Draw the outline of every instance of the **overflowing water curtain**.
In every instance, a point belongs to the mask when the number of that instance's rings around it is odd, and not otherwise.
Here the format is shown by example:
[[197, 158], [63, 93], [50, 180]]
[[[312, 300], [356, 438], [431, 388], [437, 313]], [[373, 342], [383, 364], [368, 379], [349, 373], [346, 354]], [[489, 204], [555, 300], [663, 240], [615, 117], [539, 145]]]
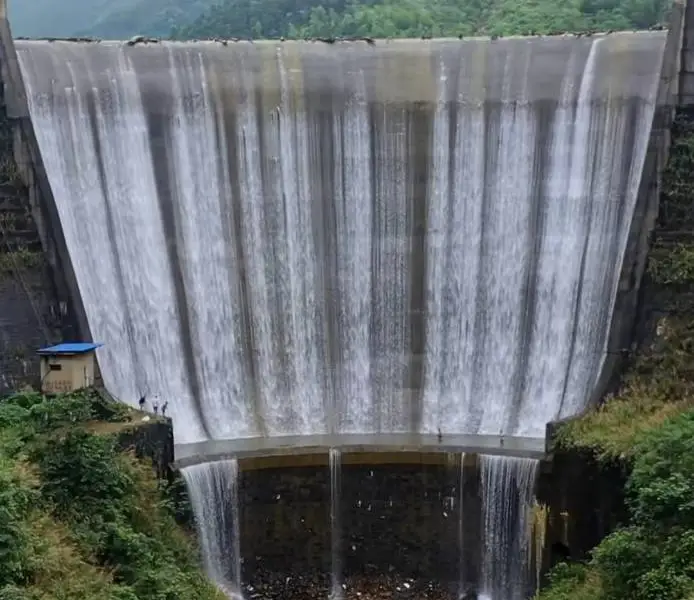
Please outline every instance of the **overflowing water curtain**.
[[181, 470], [191, 500], [200, 543], [205, 570], [212, 581], [232, 600], [242, 600], [242, 584], [238, 487], [238, 463], [236, 459], [195, 465]]
[[133, 403], [145, 392], [168, 397], [178, 443], [217, 438], [338, 432], [508, 433], [542, 437], [546, 421], [575, 412], [586, 402], [599, 373], [649, 134], [666, 32], [645, 32], [576, 39], [568, 37], [482, 41], [399, 41], [327, 45], [318, 43], [165, 43], [131, 47], [121, 43], [16, 42], [32, 117], [94, 338], [107, 344], [98, 354], [105, 384], [117, 397]]
[[480, 471], [483, 511], [482, 531], [483, 535], [482, 565], [479, 589], [480, 600], [524, 600], [533, 594], [529, 568], [531, 509], [534, 505], [535, 485], [539, 461], [530, 459], [501, 457], [480, 455]]

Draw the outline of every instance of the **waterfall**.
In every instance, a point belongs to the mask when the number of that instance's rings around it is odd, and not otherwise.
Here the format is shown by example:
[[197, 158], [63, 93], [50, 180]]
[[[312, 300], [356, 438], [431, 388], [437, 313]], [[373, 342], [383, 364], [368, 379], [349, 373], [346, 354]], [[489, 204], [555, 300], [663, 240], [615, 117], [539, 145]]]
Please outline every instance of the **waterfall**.
[[232, 459], [188, 467], [181, 471], [186, 483], [194, 514], [202, 551], [204, 566], [209, 578], [232, 600], [243, 600], [241, 590], [242, 575], [241, 570], [239, 502], [238, 497], [238, 463], [236, 459]]
[[330, 485], [331, 564], [331, 585], [330, 600], [341, 600], [344, 596], [342, 584], [343, 573], [342, 556], [341, 496], [341, 452], [336, 449], [331, 449], [329, 455]]
[[458, 491], [458, 534], [459, 566], [458, 599], [462, 600], [468, 592], [468, 583], [465, 578], [465, 549], [464, 520], [466, 517], [465, 513], [464, 492], [465, 476], [464, 472], [465, 466], [465, 453], [461, 453], [460, 457]]
[[106, 344], [97, 354], [106, 387], [117, 397], [135, 404], [143, 391], [169, 398], [177, 443], [214, 439], [332, 433], [473, 433], [543, 437], [546, 421], [578, 411], [590, 396], [600, 371], [651, 125], [666, 32], [637, 32], [595, 37], [452, 41], [397, 40], [386, 43], [318, 45], [298, 42], [126, 44], [16, 41], [31, 114], [93, 336]]
[[483, 513], [483, 544], [480, 595], [481, 600], [525, 600], [530, 592], [529, 573], [530, 539], [530, 510], [533, 505], [536, 476], [539, 461], [529, 459], [500, 457], [480, 455]]

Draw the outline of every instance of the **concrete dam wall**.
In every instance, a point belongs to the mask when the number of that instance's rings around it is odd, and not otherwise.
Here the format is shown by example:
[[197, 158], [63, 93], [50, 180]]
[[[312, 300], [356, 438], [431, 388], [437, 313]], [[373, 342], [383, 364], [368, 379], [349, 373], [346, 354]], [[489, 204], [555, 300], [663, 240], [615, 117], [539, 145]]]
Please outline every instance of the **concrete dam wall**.
[[546, 422], [575, 413], [586, 405], [599, 379], [653, 121], [667, 32], [642, 32], [583, 38], [566, 37], [457, 41], [401, 41], [326, 45], [319, 43], [210, 43], [130, 45], [120, 43], [16, 42], [28, 104], [93, 337], [106, 343], [99, 360], [106, 386], [123, 401], [135, 402], [143, 392], [170, 398], [177, 440], [354, 433], [497, 434], [543, 437]]

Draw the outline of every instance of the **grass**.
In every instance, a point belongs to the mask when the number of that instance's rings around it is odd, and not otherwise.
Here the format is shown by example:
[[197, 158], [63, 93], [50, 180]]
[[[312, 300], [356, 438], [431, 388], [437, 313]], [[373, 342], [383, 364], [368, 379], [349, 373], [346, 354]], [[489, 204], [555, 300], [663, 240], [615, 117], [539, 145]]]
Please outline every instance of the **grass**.
[[[131, 408], [123, 421], [111, 421], [95, 420], [86, 422], [84, 425], [85, 430], [96, 435], [107, 435], [118, 434], [127, 431], [132, 431], [143, 425], [166, 421], [158, 416]], [[148, 417], [147, 421], [143, 420]]]
[[51, 598], [66, 600], [80, 600], [99, 597], [108, 598], [113, 579], [111, 573], [92, 564], [83, 558], [69, 528], [45, 513], [37, 511], [30, 517], [29, 526], [30, 538], [32, 539], [35, 568], [30, 584], [22, 590], [25, 596], [36, 599]]
[[655, 339], [646, 347], [642, 348], [626, 371], [621, 389], [614, 397], [609, 398], [600, 407], [566, 423], [558, 429], [556, 443], [563, 449], [589, 450], [600, 459], [628, 459], [633, 456], [635, 445], [643, 435], [662, 425], [671, 418], [694, 408], [694, 319], [686, 315], [662, 317], [657, 325]]
[[551, 587], [538, 592], [535, 600], [594, 600], [602, 596], [602, 583], [599, 575], [595, 570], [579, 564], [560, 564], [550, 576]]
[[628, 394], [609, 400], [599, 408], [580, 418], [568, 422], [560, 428], [557, 434], [557, 442], [559, 446], [568, 449], [589, 449], [601, 460], [631, 458], [635, 446], [644, 434], [662, 425], [671, 418], [694, 407], [692, 401], [669, 402], [642, 396], [631, 397]]

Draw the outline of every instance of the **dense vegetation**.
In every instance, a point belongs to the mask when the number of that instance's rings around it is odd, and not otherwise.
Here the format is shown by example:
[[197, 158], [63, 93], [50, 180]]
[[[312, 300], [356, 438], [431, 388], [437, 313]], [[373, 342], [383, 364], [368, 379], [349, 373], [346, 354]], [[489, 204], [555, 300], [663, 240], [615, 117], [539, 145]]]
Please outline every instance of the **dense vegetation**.
[[189, 25], [175, 28], [173, 35], [178, 38], [249, 37], [258, 38], [353, 37], [357, 36], [390, 37], [497, 35], [518, 35], [576, 31], [648, 28], [666, 20], [670, 0], [567, 0], [559, 3], [553, 0], [275, 0], [222, 0]]
[[690, 173], [694, 170], [694, 118], [685, 113], [679, 115], [673, 130], [673, 144], [665, 176], [655, 240], [650, 254], [644, 296], [644, 312], [655, 334], [644, 338], [628, 369], [620, 392], [599, 409], [560, 429], [559, 444], [565, 448], [591, 451], [601, 460], [626, 462], [631, 471], [627, 488], [630, 521], [595, 548], [590, 561], [585, 564], [559, 565], [551, 575], [552, 586], [540, 596], [541, 600], [694, 600], [694, 215], [692, 208], [694, 188]]
[[18, 394], [0, 402], [0, 600], [224, 600], [200, 572], [193, 544], [174, 519], [177, 506], [163, 484], [153, 475], [152, 467], [117, 449], [116, 433], [134, 425], [129, 423], [135, 413], [124, 407], [101, 400], [94, 392], [83, 392], [50, 398], [34, 393]]
[[138, 34], [185, 39], [222, 37], [259, 38], [349, 37], [354, 36], [387, 37], [502, 35], [614, 29], [647, 28], [665, 20], [670, 0], [567, 0], [561, 3], [550, 0], [61, 0], [9, 0], [9, 14], [15, 36], [32, 37], [90, 36], [114, 39], [126, 39]]
[[627, 487], [630, 521], [626, 527], [617, 530], [600, 543], [588, 564], [561, 564], [551, 574], [551, 586], [540, 596], [540, 600], [689, 600], [694, 597], [694, 409], [673, 417], [643, 435], [633, 450], [634, 459]]

